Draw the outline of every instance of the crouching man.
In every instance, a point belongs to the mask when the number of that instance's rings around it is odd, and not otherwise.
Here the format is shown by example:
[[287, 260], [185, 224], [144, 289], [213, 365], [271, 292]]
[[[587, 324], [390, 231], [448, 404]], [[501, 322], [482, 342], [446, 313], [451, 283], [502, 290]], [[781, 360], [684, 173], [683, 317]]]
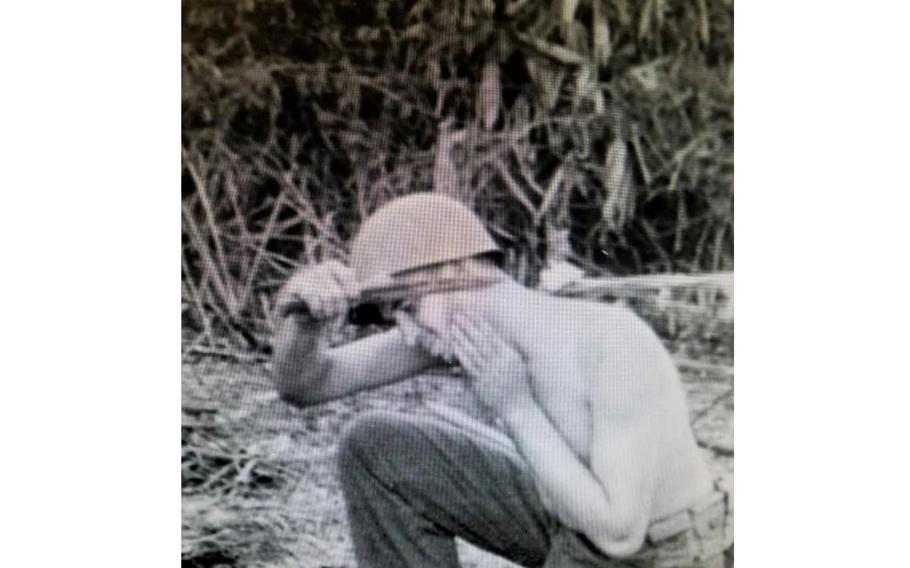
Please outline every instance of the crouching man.
[[[626, 307], [558, 298], [522, 287], [501, 271], [492, 258], [499, 250], [475, 215], [460, 203], [435, 194], [415, 194], [392, 201], [366, 220], [352, 247], [351, 268], [335, 261], [300, 270], [280, 291], [276, 309], [274, 380], [284, 399], [299, 406], [311, 405], [416, 375], [441, 360], [460, 364], [471, 388], [497, 428], [470, 419], [428, 414], [372, 413], [359, 417], [346, 433], [339, 450], [340, 473], [358, 564], [379, 567], [458, 567], [455, 536], [525, 566], [722, 566], [725, 499], [715, 488], [692, 435], [679, 375], [667, 351], [648, 326]], [[330, 348], [327, 337], [338, 319], [368, 296], [397, 327], [342, 346]]]

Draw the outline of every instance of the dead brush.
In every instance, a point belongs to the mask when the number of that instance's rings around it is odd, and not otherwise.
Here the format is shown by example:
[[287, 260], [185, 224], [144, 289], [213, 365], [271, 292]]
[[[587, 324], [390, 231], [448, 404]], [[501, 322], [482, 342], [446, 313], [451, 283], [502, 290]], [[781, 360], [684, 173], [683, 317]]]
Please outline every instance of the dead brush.
[[200, 495], [193, 497], [184, 497], [182, 511], [182, 566], [189, 567], [238, 566], [274, 566], [277, 560], [287, 561], [295, 558], [293, 548], [287, 541], [287, 536], [293, 532], [289, 521], [281, 511], [270, 502], [247, 499], [229, 499], [208, 495]]
[[241, 417], [244, 413], [222, 405], [212, 406], [212, 397], [225, 396], [213, 390], [213, 382], [198, 380], [184, 380], [181, 442], [182, 502], [182, 554], [184, 566], [241, 566], [272, 565], [280, 559], [293, 558], [293, 547], [287, 542], [293, 531], [287, 513], [275, 504], [276, 500], [291, 493], [297, 478], [291, 458], [269, 439], [264, 439]]
[[262, 491], [273, 491], [286, 485], [288, 473], [284, 466], [274, 462], [274, 457], [257, 453], [251, 453], [247, 448], [230, 447], [229, 441], [234, 439], [234, 433], [199, 427], [184, 421], [183, 428], [182, 485], [185, 496], [199, 492], [230, 495], [250, 496]]
[[[554, 232], [568, 231], [571, 259], [589, 274], [728, 271], [732, 269], [732, 2], [715, 0], [688, 5], [663, 2], [515, 2], [497, 16], [486, 2], [390, 2], [384, 11], [351, 11], [351, 3], [259, 2], [242, 9], [207, 0], [184, 3], [183, 88], [183, 315], [186, 328], [194, 330], [184, 347], [186, 353], [267, 352], [271, 295], [296, 266], [346, 256], [346, 244], [364, 217], [391, 198], [414, 191], [439, 190], [468, 201], [512, 250], [507, 266], [520, 281], [535, 285], [539, 271], [552, 260], [547, 243]], [[320, 17], [314, 20], [294, 16], [305, 6]]]

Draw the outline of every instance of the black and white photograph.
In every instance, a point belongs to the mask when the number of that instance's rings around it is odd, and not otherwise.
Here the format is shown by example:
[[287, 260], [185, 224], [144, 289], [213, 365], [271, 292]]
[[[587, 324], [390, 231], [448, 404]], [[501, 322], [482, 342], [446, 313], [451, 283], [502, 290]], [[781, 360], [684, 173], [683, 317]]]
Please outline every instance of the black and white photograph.
[[897, 2], [821, 3], [640, 0], [182, 0], [148, 3], [51, 1], [0, 4], [0, 51], [3, 57], [0, 248], [3, 274], [0, 505], [0, 567], [43, 566], [230, 568], [732, 567], [903, 566], [910, 473], [906, 454], [907, 413], [907, 143], [910, 91], [905, 69], [907, 9]]
[[185, 568], [248, 567], [730, 567], [734, 560], [734, 177], [734, 8], [732, 0], [667, 1], [663, 0], [183, 0], [181, 7], [181, 306], [181, 562]]

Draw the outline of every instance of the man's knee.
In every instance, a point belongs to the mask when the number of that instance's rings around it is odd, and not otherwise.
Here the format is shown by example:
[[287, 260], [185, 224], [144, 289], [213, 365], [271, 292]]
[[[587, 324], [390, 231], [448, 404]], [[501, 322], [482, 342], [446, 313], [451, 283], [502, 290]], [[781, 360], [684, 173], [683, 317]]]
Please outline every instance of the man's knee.
[[400, 452], [401, 448], [407, 447], [413, 439], [418, 427], [409, 416], [387, 411], [369, 411], [352, 422], [343, 433], [339, 444], [338, 459], [342, 474], [364, 468], [371, 469], [377, 467], [376, 460], [394, 459]]

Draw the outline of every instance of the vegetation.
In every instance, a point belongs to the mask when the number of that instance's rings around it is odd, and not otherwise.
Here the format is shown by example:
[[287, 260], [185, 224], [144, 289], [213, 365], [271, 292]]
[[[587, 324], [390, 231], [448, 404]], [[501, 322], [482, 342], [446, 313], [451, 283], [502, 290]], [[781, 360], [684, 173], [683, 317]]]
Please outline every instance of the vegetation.
[[533, 285], [542, 266], [567, 257], [591, 274], [732, 270], [733, 8], [731, 1], [521, 0], [395, 0], [318, 2], [314, 0], [183, 0], [183, 250], [184, 320], [196, 346], [215, 348], [223, 341], [259, 349], [267, 336], [266, 316], [274, 289], [298, 264], [346, 256], [346, 243], [364, 217], [392, 197], [415, 191], [444, 191], [471, 204], [510, 250], [509, 267], [519, 279]]

